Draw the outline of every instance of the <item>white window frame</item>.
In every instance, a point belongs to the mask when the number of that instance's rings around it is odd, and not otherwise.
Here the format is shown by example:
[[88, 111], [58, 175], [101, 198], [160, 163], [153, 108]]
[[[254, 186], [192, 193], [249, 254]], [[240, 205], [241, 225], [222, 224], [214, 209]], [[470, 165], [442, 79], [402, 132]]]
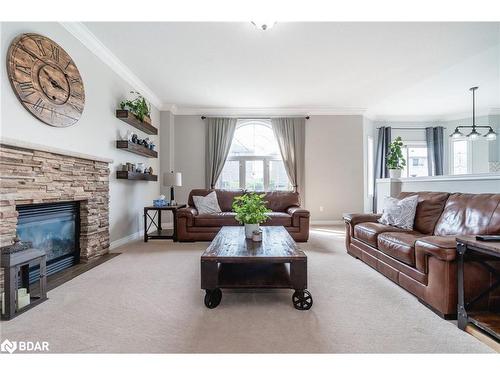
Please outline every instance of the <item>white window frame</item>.
[[[228, 156], [227, 161], [239, 161], [239, 189], [250, 190], [246, 188], [246, 161], [263, 161], [263, 173], [264, 191], [266, 192], [270, 191], [269, 187], [270, 173], [270, 161], [279, 161], [283, 162], [281, 155], [277, 154], [272, 155], [263, 155], [241, 156]], [[259, 123], [272, 129], [270, 121], [260, 120], [238, 120], [237, 127], [236, 129], [250, 124]], [[288, 190], [273, 190], [276, 191], [292, 191], [293, 189], [291, 184], [288, 179]]]
[[449, 156], [450, 154], [449, 161], [449, 174], [451, 175], [455, 175], [454, 170], [454, 142], [459, 141], [466, 141], [467, 163], [467, 170], [465, 174], [470, 174], [472, 170], [473, 162], [472, 141], [463, 138], [459, 138], [457, 139], [450, 139], [449, 146]]
[[[406, 163], [407, 163], [406, 168], [406, 176], [401, 176], [404, 178], [412, 178], [409, 174], [409, 164], [408, 166], [409, 160], [409, 152], [408, 147], [414, 146], [427, 148], [427, 146], [426, 141], [413, 141], [409, 140], [407, 141], [403, 141], [403, 145], [405, 148], [405, 155], [404, 155]], [[427, 163], [429, 163], [429, 156], [427, 153]]]
[[375, 173], [375, 158], [374, 149], [375, 151], [374, 136], [368, 136], [367, 139], [367, 194], [369, 198], [373, 198], [375, 189], [375, 183], [374, 179]]

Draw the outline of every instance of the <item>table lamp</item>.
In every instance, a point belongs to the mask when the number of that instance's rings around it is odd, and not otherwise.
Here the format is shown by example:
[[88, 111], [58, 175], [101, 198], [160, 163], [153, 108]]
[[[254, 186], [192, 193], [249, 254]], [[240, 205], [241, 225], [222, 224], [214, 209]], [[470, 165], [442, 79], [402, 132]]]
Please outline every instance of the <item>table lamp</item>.
[[170, 171], [172, 172], [164, 173], [163, 180], [163, 185], [166, 186], [170, 186], [171, 196], [170, 202], [171, 206], [176, 204], [174, 197], [174, 187], [177, 186], [182, 186], [182, 175], [180, 172], [176, 172]]

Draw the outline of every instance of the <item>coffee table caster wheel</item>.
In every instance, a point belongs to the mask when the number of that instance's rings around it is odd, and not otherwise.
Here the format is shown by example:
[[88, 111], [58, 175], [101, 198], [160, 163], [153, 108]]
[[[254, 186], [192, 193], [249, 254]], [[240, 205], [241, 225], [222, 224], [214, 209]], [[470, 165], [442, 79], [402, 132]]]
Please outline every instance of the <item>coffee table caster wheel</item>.
[[312, 307], [313, 303], [313, 299], [311, 294], [309, 291], [305, 290], [296, 290], [293, 295], [292, 297], [292, 301], [294, 306], [297, 310], [308, 310]]
[[204, 300], [205, 306], [210, 309], [212, 309], [218, 306], [222, 298], [222, 293], [221, 289], [216, 289], [206, 290], [206, 294]]

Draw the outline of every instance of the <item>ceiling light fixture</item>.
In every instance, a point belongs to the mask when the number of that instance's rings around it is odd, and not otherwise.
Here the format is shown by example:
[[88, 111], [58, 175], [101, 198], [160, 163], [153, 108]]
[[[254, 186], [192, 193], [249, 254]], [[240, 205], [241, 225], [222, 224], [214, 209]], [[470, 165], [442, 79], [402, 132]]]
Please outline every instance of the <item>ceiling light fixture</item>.
[[252, 24], [258, 29], [263, 31], [271, 29], [276, 23], [276, 21], [251, 21]]
[[475, 114], [475, 92], [479, 87], [473, 87], [468, 90], [472, 91], [472, 98], [473, 102], [472, 111], [472, 125], [462, 126], [457, 126], [454, 132], [450, 136], [451, 138], [456, 139], [462, 138], [464, 136], [459, 129], [468, 128], [472, 128], [471, 132], [466, 136], [468, 140], [477, 140], [482, 135], [475, 129], [484, 128], [489, 129], [487, 133], [483, 136], [489, 141], [496, 140], [497, 134], [490, 125], [480, 126], [476, 125]]

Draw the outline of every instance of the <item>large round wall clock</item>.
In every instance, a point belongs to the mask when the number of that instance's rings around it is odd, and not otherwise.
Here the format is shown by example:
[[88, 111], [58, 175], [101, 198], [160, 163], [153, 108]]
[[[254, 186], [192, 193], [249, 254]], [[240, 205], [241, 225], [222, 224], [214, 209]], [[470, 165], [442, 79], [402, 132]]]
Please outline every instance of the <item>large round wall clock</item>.
[[50, 39], [38, 34], [28, 33], [20, 35], [13, 40], [9, 48], [7, 56], [7, 64], [8, 74], [12, 87], [18, 98], [26, 109], [37, 118], [47, 124], [58, 127], [66, 127], [75, 124], [80, 118], [84, 109], [85, 99], [84, 87], [81, 76], [74, 62], [64, 49]]

